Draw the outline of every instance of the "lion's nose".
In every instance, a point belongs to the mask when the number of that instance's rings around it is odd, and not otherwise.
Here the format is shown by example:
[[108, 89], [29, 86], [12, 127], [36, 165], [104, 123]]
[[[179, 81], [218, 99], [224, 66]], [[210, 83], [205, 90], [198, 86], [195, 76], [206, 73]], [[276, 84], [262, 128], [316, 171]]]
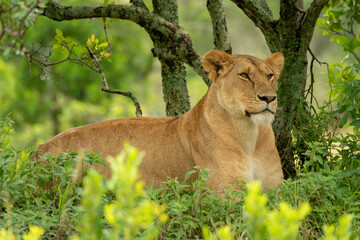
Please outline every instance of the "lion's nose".
[[276, 98], [276, 96], [265, 96], [267, 95], [263, 96], [258, 95], [258, 98], [261, 100], [267, 102], [265, 103], [269, 103], [275, 100]]

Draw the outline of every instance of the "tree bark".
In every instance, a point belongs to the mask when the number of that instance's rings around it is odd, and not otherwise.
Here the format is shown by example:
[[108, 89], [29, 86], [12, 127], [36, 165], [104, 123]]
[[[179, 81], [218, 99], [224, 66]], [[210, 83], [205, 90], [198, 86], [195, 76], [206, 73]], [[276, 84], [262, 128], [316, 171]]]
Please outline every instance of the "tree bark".
[[213, 30], [214, 43], [215, 49], [221, 50], [230, 54], [232, 54], [232, 49], [229, 38], [228, 33], [225, 15], [224, 10], [222, 4], [222, 0], [207, 0], [207, 8], [209, 12], [211, 19]]
[[[178, 52], [176, 44], [168, 44], [175, 41], [175, 38], [164, 36], [155, 30], [147, 30], [154, 44], [153, 55], [158, 58], [161, 64], [161, 71], [164, 100], [166, 105], [166, 116], [179, 116], [190, 110], [190, 102], [186, 83], [187, 79], [185, 66], [181, 59], [178, 58]], [[175, 0], [153, 0], [154, 15], [155, 14], [162, 17], [173, 24], [178, 27], [178, 7]]]

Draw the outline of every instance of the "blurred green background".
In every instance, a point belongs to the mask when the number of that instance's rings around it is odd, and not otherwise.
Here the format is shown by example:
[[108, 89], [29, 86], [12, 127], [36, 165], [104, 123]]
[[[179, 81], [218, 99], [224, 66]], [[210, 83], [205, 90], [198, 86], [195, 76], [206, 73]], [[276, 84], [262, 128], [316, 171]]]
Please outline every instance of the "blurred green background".
[[[30, 67], [26, 58], [20, 57], [12, 57], [8, 59], [0, 58], [0, 116], [4, 116], [11, 112], [11, 117], [15, 122], [16, 138], [14, 142], [20, 147], [31, 148], [48, 140], [57, 133], [72, 127], [115, 118], [135, 116], [135, 109], [130, 99], [119, 95], [113, 95], [101, 91], [102, 84], [100, 75], [94, 73], [88, 68], [69, 62], [53, 66], [47, 68], [48, 74], [35, 66]], [[146, 32], [140, 27], [132, 22], [121, 20], [108, 20], [109, 26], [108, 33], [111, 43], [111, 62], [102, 60], [102, 65], [108, 81], [109, 87], [114, 89], [131, 90], [138, 98], [142, 107], [144, 116], [158, 117], [165, 116], [165, 108], [162, 96], [160, 65], [157, 59], [153, 58], [151, 53], [152, 43]], [[56, 22], [40, 16], [35, 25], [28, 30], [25, 41], [27, 49], [36, 49], [41, 46], [44, 53], [51, 51], [51, 47], [54, 43], [55, 29], [60, 29], [65, 36], [69, 36], [83, 45], [93, 33], [100, 41], [105, 41], [103, 21], [99, 19]], [[269, 56], [270, 52], [260, 31], [242, 12], [237, 6], [230, 1], [224, 0], [224, 5], [233, 53], [248, 54], [263, 58]], [[206, 1], [178, 0], [180, 24], [191, 36], [194, 47], [201, 56], [213, 48], [212, 26], [206, 6]], [[321, 30], [317, 27], [310, 47], [319, 60], [331, 63], [340, 61], [343, 56], [342, 49], [333, 43], [329, 43], [329, 36], [322, 36]], [[208, 89], [201, 78], [188, 67], [188, 86], [193, 107]], [[326, 94], [329, 90], [327, 83], [327, 67], [314, 64], [315, 78], [315, 93], [320, 103], [326, 99]], [[102, 4], [101, 0], [95, 1], [62, 1], [61, 4]], [[50, 61], [57, 61], [67, 56], [61, 49], [53, 52]], [[278, 1], [272, 0], [268, 2], [276, 18], [278, 10]], [[145, 1], [148, 7], [152, 7], [150, 1]], [[119, 4], [127, 1], [114, 1]], [[312, 58], [309, 54], [309, 63]]]

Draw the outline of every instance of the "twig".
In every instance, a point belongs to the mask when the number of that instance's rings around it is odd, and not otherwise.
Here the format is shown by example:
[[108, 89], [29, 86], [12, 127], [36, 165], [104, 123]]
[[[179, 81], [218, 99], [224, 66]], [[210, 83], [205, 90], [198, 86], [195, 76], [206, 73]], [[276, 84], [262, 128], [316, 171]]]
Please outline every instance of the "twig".
[[37, 0], [28, 10], [23, 17], [20, 22], [19, 28], [18, 30], [18, 34], [20, 38], [23, 38], [24, 34], [25, 36], [26, 28], [21, 34], [21, 30], [24, 23], [26, 19], [33, 10], [39, 5], [40, 1], [41, 0]]
[[106, 22], [106, 18], [104, 18], [104, 30], [106, 38], [107, 44], [108, 42], [109, 50], [111, 49], [111, 45], [109, 39], [108, 38], [107, 29]]
[[41, 60], [36, 58], [31, 54], [26, 54], [28, 57], [29, 62], [33, 62], [33, 60], [34, 60], [39, 63], [45, 67], [47, 67], [62, 63], [68, 61], [73, 61], [78, 59], [72, 59], [69, 57], [73, 54], [69, 53], [69, 56], [66, 58], [62, 60], [55, 62], [50, 63], [46, 63], [42, 61]]
[[88, 51], [93, 60], [94, 64], [97, 66], [98, 70], [98, 71], [101, 75], [102, 81], [104, 86], [101, 90], [105, 92], [116, 94], [119, 94], [130, 98], [135, 106], [136, 110], [136, 115], [137, 117], [141, 117], [142, 116], [142, 112], [141, 107], [138, 100], [134, 94], [130, 91], [125, 91], [113, 89], [109, 89], [105, 75], [102, 69], [98, 59], [97, 57], [90, 48], [86, 46], [86, 48]]
[[136, 115], [137, 117], [141, 117], [142, 116], [142, 112], [141, 107], [138, 101], [138, 100], [134, 94], [130, 91], [114, 90], [115, 89], [102, 88], [101, 90], [105, 92], [116, 94], [119, 94], [128, 97], [132, 100], [134, 105], [135, 105], [136, 111]]
[[2, 38], [5, 34], [5, 25], [3, 20], [1, 19], [0, 21], [2, 29], [0, 33], [0, 41]]
[[307, 98], [309, 93], [310, 95], [310, 106], [316, 114], [316, 110], [313, 105], [313, 100], [314, 98], [316, 102], [317, 102], [315, 98], [313, 93], [315, 80], [313, 70], [313, 66], [315, 59], [314, 57], [313, 57], [310, 64], [310, 79], [311, 79], [309, 87], [307, 91], [307, 93], [305, 97], [306, 98]]
[[302, 9], [298, 6], [297, 5], [295, 2], [294, 5], [295, 9], [304, 14], [308, 13], [306, 11]]
[[96, 72], [100, 73], [99, 69], [97, 69], [86, 63], [83, 59], [89, 59], [85, 57], [81, 58], [71, 49], [67, 46], [66, 45], [67, 50], [73, 54], [78, 58], [74, 60], [77, 60], [81, 63], [79, 63], [76, 61], [73, 62], [80, 64], [81, 65], [83, 65], [89, 67], [90, 69]]
[[[326, 62], [319, 61], [314, 54], [310, 48], [308, 48], [308, 50], [312, 57], [312, 59], [310, 67], [310, 71], [312, 78], [311, 84], [310, 84], [312, 87], [314, 75], [313, 77], [313, 62], [315, 61], [320, 65], [326, 65], [327, 67], [328, 76], [329, 80], [330, 94], [329, 98], [329, 102], [331, 102], [331, 98], [333, 89], [332, 86], [330, 76], [329, 64]], [[313, 89], [312, 92], [313, 94]], [[331, 108], [331, 103], [330, 106]], [[310, 86], [309, 87], [310, 89]]]
[[348, 51], [354, 56], [359, 63], [360, 63], [360, 57], [352, 50]]

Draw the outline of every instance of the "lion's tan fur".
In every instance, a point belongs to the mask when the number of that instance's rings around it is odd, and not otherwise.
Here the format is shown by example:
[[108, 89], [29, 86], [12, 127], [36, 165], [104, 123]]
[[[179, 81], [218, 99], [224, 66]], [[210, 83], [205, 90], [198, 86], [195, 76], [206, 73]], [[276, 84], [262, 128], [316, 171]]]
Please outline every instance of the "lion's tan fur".
[[[180, 117], [150, 118], [138, 118], [118, 119], [92, 124], [71, 129], [56, 136], [48, 142], [38, 147], [41, 152], [58, 153], [68, 150], [81, 152], [86, 150], [92, 152], [101, 151], [101, 156], [116, 155], [122, 150], [123, 142], [127, 141], [146, 153], [140, 168], [142, 178], [147, 183], [156, 187], [169, 178], [178, 177], [179, 180], [183, 180], [186, 172], [192, 170], [194, 166], [213, 169], [217, 172], [210, 174], [207, 184], [214, 190], [221, 190], [228, 186], [239, 184], [238, 179], [252, 180], [257, 179], [261, 180], [264, 190], [279, 186], [283, 175], [279, 155], [275, 145], [274, 135], [271, 125], [277, 107], [275, 88], [275, 82], [279, 75], [283, 65], [283, 56], [277, 52], [265, 60], [245, 55], [230, 55], [220, 51], [214, 50], [204, 56], [204, 67], [213, 82], [207, 93], [194, 108]], [[99, 171], [108, 178], [111, 174], [110, 168], [99, 166]], [[245, 79], [241, 73], [247, 73], [251, 80]], [[264, 100], [264, 96], [270, 99], [276, 99], [268, 103]], [[274, 113], [268, 111], [260, 112], [266, 107]], [[269, 81], [270, 73], [274, 76]]]

